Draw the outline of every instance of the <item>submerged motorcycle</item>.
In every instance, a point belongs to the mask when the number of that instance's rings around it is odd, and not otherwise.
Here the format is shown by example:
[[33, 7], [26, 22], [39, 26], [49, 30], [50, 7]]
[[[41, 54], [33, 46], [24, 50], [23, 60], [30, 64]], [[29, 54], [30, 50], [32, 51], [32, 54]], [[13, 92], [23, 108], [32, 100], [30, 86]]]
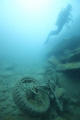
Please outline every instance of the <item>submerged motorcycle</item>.
[[50, 68], [46, 70], [45, 71], [43, 74], [44, 82], [41, 82], [41, 83], [37, 80], [30, 77], [26, 77], [22, 78], [17, 81], [16, 82], [16, 83], [13, 90], [13, 98], [17, 106], [24, 114], [34, 117], [38, 117], [42, 116], [47, 113], [47, 112], [52, 105], [54, 105], [54, 104], [51, 103], [55, 103], [55, 105], [56, 105], [58, 110], [61, 111], [63, 110], [63, 105], [61, 101], [56, 95], [55, 91], [56, 87], [60, 87], [58, 85], [58, 80], [56, 71], [52, 68]]

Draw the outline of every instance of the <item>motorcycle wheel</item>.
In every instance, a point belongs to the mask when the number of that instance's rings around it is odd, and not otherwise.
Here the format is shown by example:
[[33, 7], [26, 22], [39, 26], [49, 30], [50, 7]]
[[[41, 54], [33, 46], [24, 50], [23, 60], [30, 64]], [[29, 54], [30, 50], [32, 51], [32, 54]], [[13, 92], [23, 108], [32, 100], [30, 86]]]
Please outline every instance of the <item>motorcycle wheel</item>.
[[26, 78], [23, 78], [17, 81], [13, 89], [13, 97], [14, 101], [17, 106], [24, 114], [34, 117], [39, 117], [47, 112], [48, 109], [50, 105], [50, 99], [47, 93], [40, 89], [39, 88], [39, 84], [35, 79], [28, 77], [24, 77]]

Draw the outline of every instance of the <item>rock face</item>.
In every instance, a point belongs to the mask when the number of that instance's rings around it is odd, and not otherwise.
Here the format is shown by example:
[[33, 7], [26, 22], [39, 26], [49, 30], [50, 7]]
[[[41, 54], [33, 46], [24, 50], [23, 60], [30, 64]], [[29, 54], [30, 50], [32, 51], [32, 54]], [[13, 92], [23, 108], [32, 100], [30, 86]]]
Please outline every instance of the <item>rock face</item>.
[[49, 52], [48, 53], [47, 55], [50, 56], [48, 60], [48, 62], [49, 62], [56, 66], [56, 70], [59, 71], [64, 71], [74, 69], [72, 70], [79, 69], [80, 69], [80, 36], [73, 36], [73, 37], [66, 39], [63, 40], [57, 45]]
[[80, 62], [71, 62], [73, 63], [60, 64], [57, 65], [56, 68], [57, 71], [66, 71], [69, 70], [67, 71], [71, 70], [80, 69]]
[[[47, 56], [55, 55], [56, 56], [59, 58], [61, 56], [62, 56], [63, 53], [64, 55], [64, 51], [67, 50], [71, 53], [72, 52], [77, 50], [78, 52], [80, 49], [79, 50], [80, 44], [80, 35], [76, 36], [73, 36], [69, 38], [64, 39], [53, 48], [47, 53]], [[59, 57], [57, 56], [59, 55]]]
[[54, 56], [52, 56], [48, 59], [48, 63], [49, 62], [54, 65], [56, 66], [58, 63], [59, 65], [59, 63], [58, 59]]
[[[50, 51], [47, 54], [48, 59], [48, 63], [52, 64], [52, 67], [51, 65], [49, 66], [53, 68], [57, 71], [58, 77], [58, 82], [60, 86], [60, 88], [56, 88], [55, 91], [55, 93], [58, 98], [59, 99], [63, 99], [62, 96], [64, 96], [64, 92], [66, 93], [66, 96], [64, 97], [65, 101], [63, 107], [64, 108], [62, 113], [61, 116], [57, 116], [57, 117], [53, 119], [56, 120], [66, 120], [64, 119], [69, 120], [74, 119], [75, 113], [75, 111], [77, 111], [76, 114], [76, 120], [79, 120], [80, 119], [80, 115], [78, 114], [78, 110], [80, 110], [80, 35], [78, 36], [74, 36], [70, 38], [65, 39], [63, 40], [58, 44]], [[68, 114], [66, 114], [66, 108], [70, 108], [68, 110]], [[70, 105], [70, 101], [72, 101], [72, 105]], [[67, 103], [68, 101], [68, 105]], [[69, 97], [71, 98], [68, 98]]]

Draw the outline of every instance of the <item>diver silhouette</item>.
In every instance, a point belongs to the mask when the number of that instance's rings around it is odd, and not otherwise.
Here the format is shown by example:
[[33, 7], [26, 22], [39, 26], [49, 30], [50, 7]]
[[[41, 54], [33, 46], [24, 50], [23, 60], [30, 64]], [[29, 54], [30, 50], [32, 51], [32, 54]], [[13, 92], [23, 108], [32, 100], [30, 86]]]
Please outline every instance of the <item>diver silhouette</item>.
[[70, 12], [71, 10], [72, 12], [72, 5], [70, 4], [68, 4], [66, 8], [61, 10], [59, 14], [56, 22], [56, 26], [58, 26], [57, 29], [58, 30], [52, 31], [50, 32], [48, 36], [46, 42], [45, 40], [45, 45], [49, 40], [49, 38], [50, 36], [59, 34], [59, 33], [62, 29], [64, 25], [68, 26], [67, 25], [69, 21], [73, 21], [71, 18], [72, 16]]

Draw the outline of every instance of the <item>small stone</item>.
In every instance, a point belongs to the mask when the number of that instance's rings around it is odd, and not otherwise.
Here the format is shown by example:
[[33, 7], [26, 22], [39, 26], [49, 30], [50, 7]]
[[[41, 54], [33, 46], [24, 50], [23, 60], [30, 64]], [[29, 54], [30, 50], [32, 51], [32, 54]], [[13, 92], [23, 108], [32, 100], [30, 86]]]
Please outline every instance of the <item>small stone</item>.
[[58, 98], [62, 96], [61, 95], [65, 92], [64, 88], [58, 88], [58, 86], [55, 90], [55, 93]]

